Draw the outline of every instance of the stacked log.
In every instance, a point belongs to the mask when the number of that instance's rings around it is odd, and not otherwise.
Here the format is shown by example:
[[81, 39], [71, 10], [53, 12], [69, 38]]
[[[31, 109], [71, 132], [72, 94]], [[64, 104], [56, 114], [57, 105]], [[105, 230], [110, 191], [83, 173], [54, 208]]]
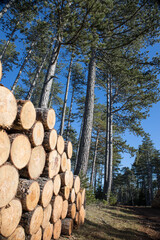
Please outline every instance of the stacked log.
[[65, 142], [62, 136], [57, 135], [57, 131], [54, 129], [56, 118], [54, 109], [35, 109], [31, 101], [16, 100], [12, 92], [3, 86], [0, 86], [0, 239], [16, 240], [34, 240], [41, 239], [46, 240], [57, 239], [62, 235], [70, 236], [74, 227], [78, 227], [84, 223], [85, 215], [85, 189], [80, 189], [80, 180], [79, 176], [74, 176], [71, 170], [71, 161], [73, 149], [71, 141]]

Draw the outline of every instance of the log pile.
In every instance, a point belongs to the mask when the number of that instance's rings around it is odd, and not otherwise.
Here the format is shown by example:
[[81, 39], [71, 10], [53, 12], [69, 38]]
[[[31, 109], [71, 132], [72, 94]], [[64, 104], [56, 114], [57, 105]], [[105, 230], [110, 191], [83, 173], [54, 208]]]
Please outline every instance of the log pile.
[[61, 234], [69, 236], [72, 232], [74, 226], [77, 227], [84, 223], [85, 215], [85, 189], [81, 189], [79, 176], [74, 176], [71, 170], [72, 146], [71, 142], [65, 142], [62, 136], [59, 136], [54, 128], [56, 118], [54, 109], [35, 109], [31, 101], [16, 100], [14, 96], [9, 89], [1, 85], [0, 88], [0, 239], [17, 240], [27, 240], [44, 239], [42, 240], [58, 239]]

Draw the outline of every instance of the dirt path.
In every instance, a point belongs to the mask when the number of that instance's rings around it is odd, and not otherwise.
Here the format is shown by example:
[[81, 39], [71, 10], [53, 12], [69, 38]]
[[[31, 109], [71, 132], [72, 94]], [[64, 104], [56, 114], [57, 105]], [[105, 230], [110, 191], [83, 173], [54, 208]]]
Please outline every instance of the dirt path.
[[147, 234], [151, 239], [160, 240], [160, 209], [156, 209], [148, 207], [129, 207], [130, 209], [134, 211], [134, 213], [138, 215], [142, 225], [140, 229], [141, 229], [141, 231]]
[[[109, 207], [102, 204], [94, 204], [87, 207], [87, 212], [85, 224], [79, 229], [74, 231], [72, 235], [69, 239], [72, 240], [160, 240], [160, 209], [154, 209], [142, 207], [135, 207], [123, 206]], [[68, 238], [63, 237], [63, 240]]]

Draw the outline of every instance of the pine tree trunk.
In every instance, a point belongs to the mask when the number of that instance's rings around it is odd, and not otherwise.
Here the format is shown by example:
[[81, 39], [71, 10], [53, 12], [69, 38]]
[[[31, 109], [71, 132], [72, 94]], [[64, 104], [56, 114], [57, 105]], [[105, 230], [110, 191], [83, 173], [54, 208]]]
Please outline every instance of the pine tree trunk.
[[80, 130], [78, 142], [76, 154], [76, 159], [74, 169], [74, 175], [75, 173], [75, 169], [76, 171], [78, 161], [78, 157], [80, 145], [81, 138], [83, 126], [83, 118], [82, 121]]
[[47, 52], [38, 68], [33, 81], [28, 92], [27, 97], [26, 95], [26, 100], [30, 100], [32, 96], [34, 89], [35, 86], [37, 82], [37, 80], [42, 69], [48, 55], [48, 52]]
[[58, 58], [61, 45], [58, 41], [57, 41], [53, 50], [52, 53], [50, 61], [47, 72], [43, 86], [43, 87], [39, 104], [40, 109], [41, 108], [48, 108], [49, 101], [51, 89], [54, 75], [55, 75], [55, 72]]
[[12, 5], [15, 1], [16, 0], [10, 0], [2, 10], [0, 13], [0, 20], [3, 16]]
[[108, 181], [107, 198], [108, 203], [109, 201], [111, 191], [112, 183], [113, 166], [113, 123], [112, 106], [112, 91], [111, 80], [111, 76], [110, 79], [110, 104], [109, 109], [110, 107], [110, 115], [109, 122], [110, 120], [109, 127], [109, 162], [108, 177]]
[[65, 94], [63, 106], [62, 116], [60, 130], [60, 135], [63, 135], [64, 127], [65, 116], [66, 110], [66, 105], [68, 96], [69, 86], [71, 74], [72, 64], [73, 60], [73, 56], [72, 54], [71, 58], [68, 72], [67, 81]]
[[74, 97], [75, 88], [73, 86], [72, 93], [72, 94], [70, 106], [68, 118], [67, 128], [66, 135], [66, 140], [68, 140], [70, 128], [71, 120], [72, 109]]
[[24, 60], [22, 65], [21, 66], [18, 74], [11, 88], [11, 90], [13, 93], [15, 89], [21, 75], [23, 70], [24, 70], [24, 68], [29, 58], [30, 57], [33, 50], [33, 45], [34, 47], [35, 43], [34, 41], [31, 45], [30, 49], [27, 54]]
[[87, 91], [85, 104], [84, 121], [81, 139], [77, 165], [75, 170], [75, 174], [80, 174], [78, 173], [82, 172], [82, 174], [86, 175], [88, 166], [88, 162], [90, 146], [92, 129], [93, 120], [94, 102], [94, 91], [96, 75], [96, 56], [95, 51], [93, 48], [92, 51], [89, 65], [88, 78]]
[[3, 60], [3, 58], [5, 54], [7, 48], [14, 34], [17, 29], [17, 27], [19, 23], [19, 21], [18, 21], [15, 26], [11, 33], [9, 38], [4, 47], [1, 55], [0, 56], [0, 60], [4, 61]]
[[109, 131], [110, 121], [109, 123], [110, 110], [109, 106], [110, 102], [110, 96], [109, 94], [110, 90], [109, 79], [109, 75], [107, 78], [107, 107], [106, 111], [107, 109], [106, 122], [106, 140], [105, 157], [105, 164], [104, 177], [104, 181], [103, 196], [105, 200], [107, 198], [108, 184], [108, 171], [109, 165], [108, 167], [109, 161]]
[[93, 180], [95, 171], [95, 167], [97, 152], [98, 143], [99, 137], [99, 132], [97, 129], [97, 134], [95, 146], [94, 152], [94, 156], [92, 166], [91, 179], [90, 184], [93, 188]]

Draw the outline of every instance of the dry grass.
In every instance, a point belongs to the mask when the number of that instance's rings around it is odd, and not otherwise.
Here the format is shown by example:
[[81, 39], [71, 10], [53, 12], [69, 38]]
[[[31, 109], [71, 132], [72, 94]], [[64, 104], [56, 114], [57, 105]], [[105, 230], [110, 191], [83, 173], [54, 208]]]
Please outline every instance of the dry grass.
[[[101, 204], [99, 205], [94, 204], [87, 207], [87, 211], [85, 224], [79, 229], [74, 231], [72, 235], [69, 239], [74, 240], [147, 240], [152, 239], [143, 231], [141, 231], [142, 227], [142, 223], [141, 219], [132, 209], [125, 207], [109, 207]], [[68, 239], [66, 238], [60, 238], [63, 239]]]

